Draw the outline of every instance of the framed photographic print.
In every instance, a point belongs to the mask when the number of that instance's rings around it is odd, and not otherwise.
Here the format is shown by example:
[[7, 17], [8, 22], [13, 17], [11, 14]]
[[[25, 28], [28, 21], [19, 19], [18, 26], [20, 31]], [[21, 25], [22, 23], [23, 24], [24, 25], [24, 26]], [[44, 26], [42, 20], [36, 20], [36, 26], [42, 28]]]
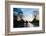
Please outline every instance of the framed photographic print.
[[5, 19], [6, 25], [6, 32], [5, 30], [6, 34], [7, 35], [12, 35], [25, 34], [31, 34], [44, 33], [45, 31], [45, 4], [43, 3], [39, 3], [29, 2], [25, 2], [13, 1], [6, 1], [6, 8], [5, 6], [6, 10], [5, 14], [6, 18], [5, 16], [6, 21]]

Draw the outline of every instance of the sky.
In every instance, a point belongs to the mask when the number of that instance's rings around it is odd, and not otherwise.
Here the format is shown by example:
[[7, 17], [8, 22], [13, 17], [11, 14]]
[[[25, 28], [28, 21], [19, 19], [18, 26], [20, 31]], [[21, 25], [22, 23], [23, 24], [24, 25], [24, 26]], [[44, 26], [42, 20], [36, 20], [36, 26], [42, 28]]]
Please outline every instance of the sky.
[[[39, 9], [31, 8], [21, 8], [22, 12], [23, 10], [24, 15], [28, 16], [32, 16], [33, 15], [33, 11], [39, 11], [37, 10]], [[39, 12], [37, 12], [37, 13], [38, 13]]]
[[25, 20], [29, 20], [29, 21], [33, 19], [33, 13], [35, 13], [34, 11], [38, 11], [36, 13], [39, 14], [39, 9], [37, 8], [14, 8], [13, 10], [15, 13], [16, 15], [16, 12], [23, 12], [24, 17], [22, 18]]

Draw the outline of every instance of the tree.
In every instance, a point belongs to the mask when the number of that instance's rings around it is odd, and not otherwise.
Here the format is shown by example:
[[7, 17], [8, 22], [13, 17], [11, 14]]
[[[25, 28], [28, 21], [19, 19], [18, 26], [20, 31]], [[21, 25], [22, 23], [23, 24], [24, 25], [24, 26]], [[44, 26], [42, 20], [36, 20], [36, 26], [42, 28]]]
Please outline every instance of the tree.
[[[24, 27], [24, 20], [22, 19], [23, 15], [23, 13], [20, 8], [14, 8], [13, 11], [14, 11], [13, 15], [14, 13], [14, 18], [13, 22], [15, 23], [13, 23], [14, 25], [13, 24], [14, 28], [23, 27]], [[21, 19], [22, 20], [17, 21], [17, 19], [18, 15]], [[17, 14], [16, 15], [16, 13], [17, 13]]]
[[38, 11], [33, 11], [34, 18], [32, 22], [31, 22], [35, 27], [38, 26], [39, 26], [39, 20], [36, 19], [37, 15], [38, 15]]

